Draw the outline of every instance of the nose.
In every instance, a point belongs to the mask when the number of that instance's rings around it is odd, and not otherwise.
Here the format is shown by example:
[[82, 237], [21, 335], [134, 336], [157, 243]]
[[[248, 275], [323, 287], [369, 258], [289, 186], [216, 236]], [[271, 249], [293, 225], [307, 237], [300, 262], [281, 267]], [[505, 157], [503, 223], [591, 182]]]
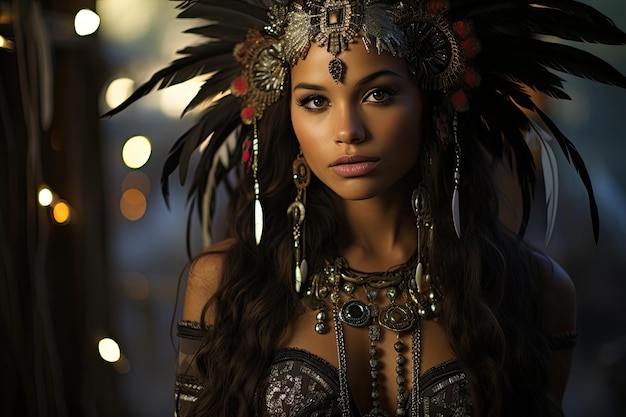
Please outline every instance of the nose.
[[351, 144], [357, 144], [363, 142], [366, 136], [366, 132], [362, 117], [359, 113], [358, 110], [349, 105], [345, 105], [338, 111], [335, 112], [336, 122], [336, 143]]

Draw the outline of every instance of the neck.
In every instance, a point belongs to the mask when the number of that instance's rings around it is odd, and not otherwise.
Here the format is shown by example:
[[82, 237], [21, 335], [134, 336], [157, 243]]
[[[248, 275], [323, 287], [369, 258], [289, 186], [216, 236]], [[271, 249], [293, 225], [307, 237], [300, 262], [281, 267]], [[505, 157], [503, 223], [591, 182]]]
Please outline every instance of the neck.
[[398, 193], [402, 198], [395, 197], [391, 199], [386, 196], [379, 196], [368, 200], [352, 201], [341, 201], [339, 205], [340, 209], [341, 225], [336, 242], [340, 253], [348, 262], [351, 267], [366, 271], [381, 271], [405, 262], [409, 259], [416, 249], [416, 235], [415, 218], [411, 208], [409, 194], [405, 193]]

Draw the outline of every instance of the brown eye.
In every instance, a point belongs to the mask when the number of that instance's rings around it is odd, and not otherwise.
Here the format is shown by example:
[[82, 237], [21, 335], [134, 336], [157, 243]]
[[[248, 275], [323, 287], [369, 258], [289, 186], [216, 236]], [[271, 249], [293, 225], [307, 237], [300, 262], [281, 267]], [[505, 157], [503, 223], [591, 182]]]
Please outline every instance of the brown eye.
[[310, 96], [296, 101], [297, 105], [311, 111], [318, 111], [323, 109], [329, 106], [328, 100], [322, 96]]
[[384, 92], [380, 91], [376, 91], [372, 93], [372, 98], [376, 101], [381, 101], [385, 99], [386, 98], [386, 94]]
[[395, 90], [376, 88], [378, 89], [371, 90], [366, 96], [364, 100], [365, 102], [376, 103], [384, 103], [391, 99], [393, 96], [397, 95], [397, 91]]
[[325, 104], [325, 100], [319, 97], [315, 97], [317, 98], [313, 98], [310, 102], [309, 101], [310, 107], [317, 108], [321, 107]]

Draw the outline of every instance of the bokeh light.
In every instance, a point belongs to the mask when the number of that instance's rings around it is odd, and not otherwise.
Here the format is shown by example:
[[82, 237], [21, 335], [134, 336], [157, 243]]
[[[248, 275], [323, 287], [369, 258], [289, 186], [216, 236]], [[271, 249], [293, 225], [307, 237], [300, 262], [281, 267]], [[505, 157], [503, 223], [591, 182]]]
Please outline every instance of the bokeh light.
[[58, 201], [53, 207], [52, 216], [55, 222], [62, 225], [67, 224], [70, 220], [71, 213], [70, 212], [70, 208], [67, 203], [63, 201]]
[[121, 351], [119, 346], [117, 342], [110, 338], [104, 338], [99, 341], [98, 346], [98, 350], [100, 355], [105, 361], [110, 362], [116, 362], [120, 360], [121, 356]]
[[130, 78], [122, 77], [123, 78], [118, 78], [112, 81], [108, 86], [105, 93], [105, 102], [109, 108], [115, 108], [124, 101], [131, 95], [133, 91], [135, 86], [135, 82]]
[[46, 207], [50, 206], [53, 202], [54, 196], [52, 192], [48, 187], [44, 186], [42, 187], [41, 187], [38, 193], [38, 201], [41, 206]]
[[146, 197], [149, 195], [151, 187], [151, 182], [147, 175], [137, 169], [128, 173], [124, 178], [122, 182], [122, 192], [133, 188], [138, 190], [142, 192]]
[[144, 136], [134, 136], [127, 140], [122, 151], [122, 157], [125, 164], [130, 168], [136, 169], [142, 167], [149, 159], [151, 154], [152, 148], [150, 141]]
[[100, 17], [96, 13], [91, 10], [87, 9], [81, 9], [76, 15], [74, 21], [74, 25], [76, 33], [80, 36], [87, 36], [92, 34], [96, 32], [100, 25]]
[[102, 32], [105, 37], [113, 41], [124, 43], [132, 42], [147, 34], [153, 24], [158, 11], [158, 2], [154, 0], [97, 0], [96, 5], [96, 9], [102, 18], [103, 23], [102, 28]]
[[160, 96], [160, 108], [164, 115], [173, 118], [179, 118], [187, 105], [198, 92], [205, 80], [201, 77], [197, 77], [186, 82], [171, 86], [163, 90]]
[[9, 40], [4, 37], [0, 35], [0, 48], [8, 50], [14, 50], [15, 45], [13, 41]]
[[148, 298], [150, 292], [150, 288], [148, 280], [145, 275], [137, 272], [132, 272], [127, 274], [126, 275], [124, 281], [124, 292], [127, 297], [134, 300], [144, 300]]
[[122, 354], [119, 360], [114, 363], [113, 366], [116, 372], [120, 374], [127, 374], [130, 370], [131, 368], [130, 363], [126, 356]]
[[129, 189], [124, 192], [120, 200], [120, 211], [125, 218], [131, 221], [135, 221], [141, 219], [146, 212], [147, 206], [146, 198], [142, 192], [136, 189]]

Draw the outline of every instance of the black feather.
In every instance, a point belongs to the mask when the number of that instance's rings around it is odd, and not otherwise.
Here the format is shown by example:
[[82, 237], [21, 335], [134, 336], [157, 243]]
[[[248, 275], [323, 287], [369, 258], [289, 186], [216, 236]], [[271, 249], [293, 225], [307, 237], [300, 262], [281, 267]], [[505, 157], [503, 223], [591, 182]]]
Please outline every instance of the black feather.
[[518, 181], [522, 194], [522, 221], [518, 233], [521, 238], [524, 234], [527, 227], [536, 180], [536, 169], [533, 156], [528, 147], [525, 140], [525, 133], [529, 127], [529, 119], [513, 100], [507, 92], [513, 92], [519, 100], [528, 104], [529, 100], [528, 96], [522, 91], [520, 86], [505, 80], [495, 79], [487, 80], [487, 84], [472, 96], [472, 105], [479, 109], [473, 113], [474, 123], [480, 133], [482, 145], [496, 158], [507, 160], [510, 167], [515, 168]]
[[[588, 79], [615, 86], [626, 87], [626, 77], [612, 66], [603, 60], [590, 53], [567, 45], [548, 42], [535, 39], [522, 39], [502, 35], [500, 40], [496, 43], [491, 40], [484, 40], [485, 51], [491, 60], [478, 61], [486, 63], [490, 66], [513, 76], [517, 74], [526, 72], [528, 76], [537, 71], [537, 76], [528, 82], [539, 83], [545, 73], [536, 66], [541, 66]], [[502, 62], [498, 64], [498, 57]], [[511, 59], [515, 65], [511, 65]]]
[[234, 27], [225, 26], [225, 25], [210, 24], [210, 25], [197, 27], [186, 30], [185, 33], [193, 34], [203, 36], [212, 39], [218, 39], [235, 43], [241, 42], [246, 36], [248, 29], [240, 26]]
[[[477, 60], [477, 65], [480, 69], [482, 74], [482, 79], [495, 78], [503, 78], [512, 80], [526, 85], [549, 96], [561, 99], [570, 99], [569, 95], [563, 90], [563, 79], [552, 73], [540, 63], [535, 61], [528, 57], [523, 53], [518, 53], [507, 50], [505, 51], [493, 51], [485, 44], [485, 49], [490, 49], [489, 52], [481, 56]], [[514, 71], [510, 70], [513, 66], [518, 68]]]
[[267, 10], [256, 7], [241, 2], [235, 7], [231, 6], [225, 6], [226, 1], [219, 1], [220, 5], [197, 3], [179, 13], [179, 18], [201, 18], [222, 24], [226, 24], [230, 26], [237, 26], [249, 28], [261, 28], [268, 24], [267, 14]]
[[[215, 105], [207, 109], [199, 121], [182, 135], [178, 139], [172, 147], [165, 162], [161, 177], [162, 191], [167, 200], [169, 193], [169, 184], [168, 177], [178, 168], [179, 170], [179, 180], [182, 186], [185, 184], [187, 175], [190, 157], [194, 150], [198, 148], [211, 133], [216, 131], [221, 126], [238, 119], [240, 106], [239, 99], [232, 96], [225, 96]], [[225, 139], [218, 134], [214, 134], [208, 145]]]
[[217, 42], [212, 43], [199, 47], [187, 48], [183, 51], [194, 53], [192, 55], [177, 59], [167, 67], [162, 69], [157, 72], [145, 83], [136, 89], [130, 97], [117, 107], [106, 113], [103, 117], [110, 117], [120, 112], [138, 100], [156, 89], [161, 89], [187, 81], [197, 76], [216, 70], [216, 64], [219, 60], [214, 57], [219, 56], [229, 57], [220, 62], [231, 60], [234, 61], [232, 57], [232, 47], [229, 43]]
[[201, 105], [213, 99], [217, 95], [229, 89], [233, 79], [241, 73], [240, 67], [228, 68], [226, 70], [217, 72], [208, 80], [204, 83], [194, 98], [190, 102], [183, 112], [183, 115]]
[[540, 109], [536, 108], [537, 113], [554, 136], [561, 148], [564, 155], [572, 164], [576, 170], [584, 185], [588, 194], [589, 202], [594, 238], [596, 243], [598, 242], [599, 230], [599, 216], [592, 185], [587, 169], [581, 156], [572, 142], [565, 136], [551, 119]]
[[569, 40], [618, 45], [626, 43], [626, 34], [614, 25], [612, 20], [588, 5], [570, 0], [563, 0], [523, 1], [513, 0], [497, 2], [482, 0], [452, 1], [450, 16], [454, 19], [467, 19], [473, 21], [477, 28], [496, 30], [505, 34], [517, 33], [549, 35]]
[[239, 114], [241, 107], [241, 101], [233, 96], [229, 95], [222, 98], [212, 106], [202, 118], [200, 123], [191, 129], [189, 138], [185, 142], [181, 150], [179, 160], [180, 165], [179, 170], [179, 175], [181, 183], [183, 185], [187, 174], [188, 163], [192, 154], [197, 148], [201, 144], [213, 133], [213, 136], [204, 152], [210, 153], [214, 148], [215, 150], [230, 132], [222, 133], [227, 125], [234, 120], [239, 121]]

